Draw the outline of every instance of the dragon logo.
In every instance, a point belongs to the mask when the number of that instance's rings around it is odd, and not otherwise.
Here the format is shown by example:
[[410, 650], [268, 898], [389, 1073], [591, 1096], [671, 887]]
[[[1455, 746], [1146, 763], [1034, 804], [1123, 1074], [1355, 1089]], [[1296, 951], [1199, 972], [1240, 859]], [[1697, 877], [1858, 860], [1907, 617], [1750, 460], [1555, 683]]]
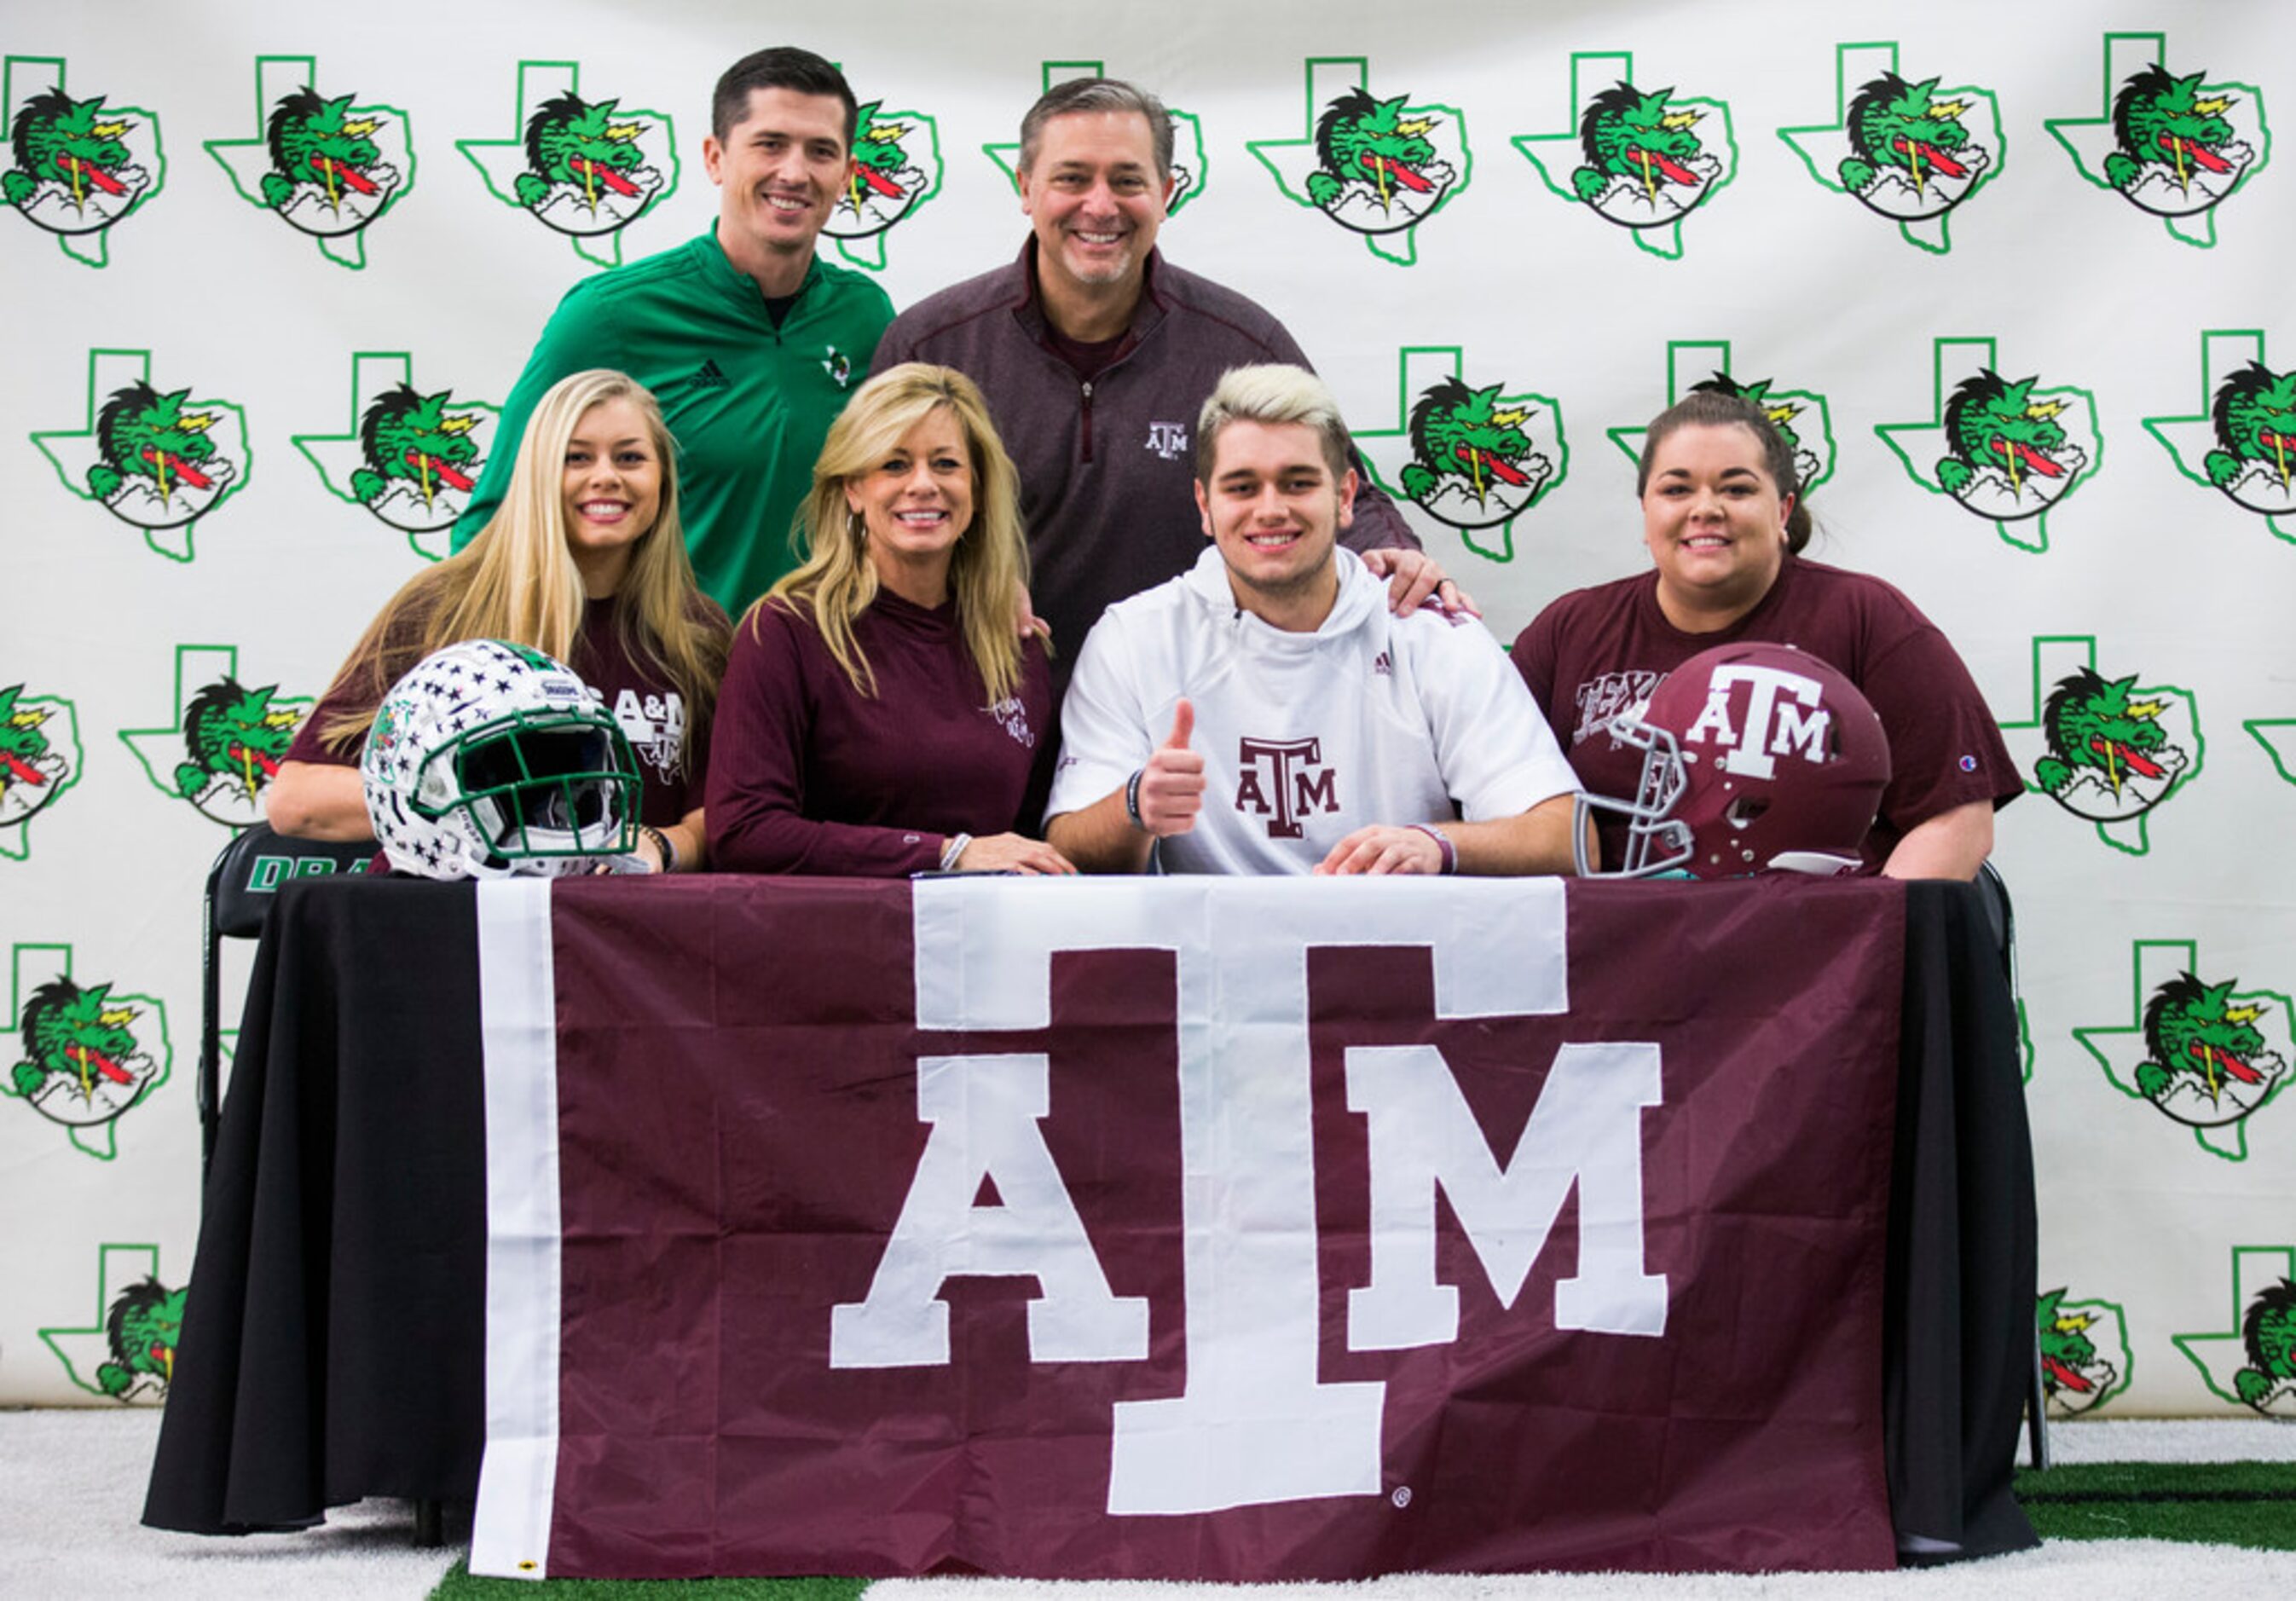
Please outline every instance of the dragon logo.
[[[100, 267], [109, 259], [102, 235], [158, 193], [165, 172], [154, 117], [136, 108], [109, 109], [105, 95], [74, 99], [59, 84], [15, 105], [9, 129], [12, 165], [0, 174], [0, 196], [35, 226], [59, 236], [69, 254]], [[33, 63], [10, 57], [7, 77]]]
[[1513, 559], [1513, 520], [1537, 506], [1567, 475], [1569, 454], [1558, 401], [1531, 391], [1508, 392], [1505, 384], [1475, 385], [1466, 382], [1464, 351], [1459, 347], [1406, 347], [1400, 351], [1396, 427], [1356, 429], [1354, 436], [1371, 474], [1382, 488], [1460, 534], [1466, 547], [1492, 561]]
[[71, 495], [102, 506], [120, 521], [141, 530], [151, 550], [177, 562], [193, 561], [195, 524], [247, 487], [252, 467], [244, 409], [229, 400], [201, 397], [192, 389], [162, 390], [152, 382], [151, 355], [142, 350], [91, 349], [83, 425], [35, 432], [30, 436]]
[[2068, 492], [2088, 463], [2088, 453], [2072, 440], [2060, 420], [2069, 408], [2064, 398], [2037, 395], [2038, 375], [2011, 382], [1988, 368], [1962, 381], [1946, 405], [1945, 427], [1949, 455], [1936, 463], [1936, 480], [1944, 491], [1976, 514], [2005, 522], [2035, 515]]
[[2288, 1076], [2288, 1063], [2269, 1047], [2256, 1022], [2266, 1014], [2263, 1002], [2236, 996], [2237, 980], [2210, 985], [2187, 971], [2159, 987], [2144, 1010], [2143, 1027], [2147, 1058], [2136, 1068], [2138, 1091], [2173, 1120], [2195, 1127], [2218, 1127], [2245, 1118], [2270, 1099]]
[[2210, 412], [2217, 447], [2207, 452], [2202, 464], [2210, 482], [2243, 508], [2272, 514], [2296, 510], [2296, 374], [2276, 374], [2256, 359], [2226, 379], [2215, 394]]
[[282, 98], [273, 109], [265, 131], [271, 166], [259, 180], [263, 203], [299, 231], [316, 235], [339, 235], [362, 230], [389, 208], [402, 187], [399, 168], [389, 161], [377, 137], [390, 125], [373, 109], [355, 106], [355, 94], [327, 98], [308, 86]]
[[323, 254], [357, 271], [365, 265], [363, 232], [412, 192], [415, 167], [409, 118], [396, 107], [360, 103], [357, 94], [328, 95], [318, 91], [316, 57], [262, 56], [256, 61], [258, 136], [207, 141], [206, 149], [226, 170], [242, 198], [316, 240]]
[[1835, 46], [1835, 120], [1827, 124], [1779, 127], [1778, 135], [1801, 160], [1811, 178], [1826, 190], [1853, 197], [1870, 211], [1897, 223], [1901, 239], [1935, 255], [1950, 252], [1949, 216], [2002, 172], [2005, 147], [1997, 96], [1976, 86], [1943, 86], [1939, 77], [1916, 81], [1901, 73], [1896, 43], [1850, 43]]
[[518, 175], [514, 186], [518, 201], [547, 226], [563, 234], [589, 235], [617, 231], [639, 217], [665, 192], [667, 181], [660, 168], [649, 163], [640, 143], [649, 123], [637, 118], [616, 120], [617, 99], [591, 103], [569, 92], [548, 100], [529, 120], [525, 132], [526, 169]]
[[[2048, 549], [2047, 513], [2095, 475], [2103, 456], [2094, 396], [2071, 386], [2045, 387], [2038, 374], [2013, 380], [2001, 376], [1996, 341], [1989, 339], [1934, 340], [1935, 363], [1931, 422], [1877, 424], [1876, 432], [1898, 458], [1909, 478], [1926, 490], [1948, 497], [1971, 514], [1991, 521], [2005, 542], [2034, 554]], [[1963, 374], [1948, 386], [1948, 374]]]
[[1534, 165], [1549, 193], [1626, 230], [1637, 247], [1669, 260], [1680, 259], [1682, 222], [1728, 184], [1735, 173], [1736, 152], [1728, 107], [1721, 101], [1678, 94], [1673, 86], [1646, 92], [1636, 85], [1633, 57], [1628, 53], [1573, 53], [1569, 104], [1577, 119], [1562, 131], [1516, 136], [1513, 145]]
[[2166, 216], [2185, 215], [2214, 206], [2231, 193], [2255, 159], [2254, 149], [2238, 137], [2228, 114], [2239, 103], [2238, 95], [2203, 86], [2204, 72], [2177, 78], [2156, 63], [2129, 77], [2114, 99], [2112, 119], [2116, 148], [2104, 160], [2106, 181], [2138, 209]]
[[2248, 1362], [2234, 1375], [2239, 1400], [2268, 1416], [2296, 1407], [2296, 1281], [2285, 1277], [2259, 1293], [2251, 1301], [2242, 1322], [2242, 1339]]
[[1690, 386], [1693, 392], [1710, 392], [1737, 396], [1761, 408], [1791, 451], [1800, 491], [1805, 494], [1829, 476], [1833, 466], [1830, 451], [1823, 457], [1805, 442], [1794, 423], [1814, 404], [1811, 397], [1782, 391], [1773, 398], [1771, 379], [1741, 383], [1726, 372], [1718, 371]]
[[[2067, 1302], [2062, 1287], [2038, 1297], [2034, 1319], [2046, 1403], [2058, 1416], [2072, 1416], [2094, 1410], [2128, 1385], [2129, 1365], [2124, 1319], [2120, 1308], [2105, 1302]], [[2112, 1342], [2113, 1356], [2107, 1356], [2098, 1346], [2099, 1336]]]
[[1309, 127], [1304, 139], [1250, 142], [1247, 145], [1269, 170], [1286, 196], [1364, 238], [1375, 255], [1405, 266], [1415, 260], [1414, 230], [1464, 189], [1470, 171], [1463, 115], [1454, 107], [1414, 102], [1408, 94], [1381, 98], [1368, 88], [1366, 62], [1333, 60], [1308, 62]]
[[155, 1277], [148, 1277], [126, 1288], [111, 1306], [104, 1325], [111, 1358], [96, 1367], [97, 1385], [103, 1393], [123, 1402], [164, 1399], [170, 1383], [186, 1299], [185, 1288], [168, 1289]]
[[2187, 751], [2171, 741], [2162, 720], [2176, 709], [2170, 698], [2138, 690], [2134, 675], [2108, 682], [2092, 668], [2083, 667], [2057, 682], [2044, 709], [2041, 727], [2048, 752], [2034, 764], [2032, 785], [2076, 815], [2094, 821], [2120, 821], [2143, 814], [2169, 798], [2191, 763]]
[[1943, 215], [1967, 199], [1993, 160], [1991, 150], [1972, 141], [1963, 121], [1972, 103], [1959, 96], [1939, 99], [1936, 77], [1913, 85], [1892, 70], [1864, 85], [1849, 105], [1845, 129], [1854, 152], [1839, 165], [1842, 187], [1876, 212], [1900, 220], [1924, 220]]
[[1676, 223], [1707, 198], [1726, 169], [1723, 161], [1704, 149], [1695, 130], [1708, 111], [1692, 104], [1675, 105], [1671, 87], [1645, 94], [1624, 79], [1594, 96], [1582, 113], [1578, 134], [1586, 161], [1570, 177], [1578, 198], [1609, 222], [1636, 229]]
[[589, 99], [579, 94], [579, 67], [568, 62], [523, 62], [518, 69], [518, 109], [512, 138], [457, 140], [456, 148], [476, 167], [493, 196], [570, 239], [577, 253], [600, 267], [620, 264], [620, 232], [660, 206], [676, 189], [679, 169], [671, 120], [660, 113], [625, 108], [619, 99]]
[[2211, 81], [2204, 71], [2179, 76], [2165, 64], [2165, 35], [2107, 33], [2104, 37], [2106, 103], [2100, 117], [2048, 119], [2045, 124], [2087, 180], [2121, 197], [2137, 209], [2161, 218], [2175, 237], [2204, 249], [2215, 243], [2213, 212], [2265, 164], [2269, 145], [2259, 92], [2250, 85]]
[[24, 684], [0, 688], [0, 854], [20, 860], [27, 852], [23, 841], [28, 820], [50, 806], [78, 780], [80, 760], [74, 715], [70, 703], [51, 698], [27, 696]]
[[184, 527], [215, 507], [227, 494], [239, 469], [214, 436], [226, 415], [205, 403], [193, 401], [188, 388], [162, 394], [148, 382], [136, 382], [111, 393], [95, 420], [94, 440], [97, 460], [85, 470], [87, 493], [121, 520], [148, 530]]
[[413, 385], [413, 359], [405, 352], [361, 351], [354, 354], [348, 425], [342, 432], [293, 435], [293, 445], [318, 472], [330, 493], [370, 513], [385, 525], [406, 534], [416, 554], [432, 562], [444, 556], [447, 535], [465, 508], [483, 468], [498, 407], [482, 402], [457, 401], [451, 389], [425, 393]]
[[352, 494], [369, 510], [393, 527], [412, 531], [429, 531], [453, 526], [474, 486], [481, 461], [472, 432], [481, 419], [475, 411], [450, 412], [451, 390], [423, 396], [404, 382], [370, 405], [360, 423], [359, 439], [365, 464], [351, 475]]
[[846, 259], [873, 271], [886, 266], [882, 236], [939, 192], [942, 168], [934, 119], [914, 111], [888, 111], [881, 99], [858, 107], [853, 151], [856, 170], [836, 201], [823, 231], [835, 240]]
[[2202, 1148], [2227, 1161], [2246, 1160], [2250, 1121], [2278, 1096], [2290, 1079], [2290, 1058], [2296, 1055], [2296, 1005], [2277, 990], [2242, 989], [2237, 980], [2209, 980], [2193, 941], [2140, 940], [2134, 943], [2134, 982], [2128, 1005], [2129, 1023], [2075, 1028], [2073, 1036], [2103, 1068], [2112, 1085], [2131, 1098], [2148, 1102], [2167, 1119], [2190, 1129]]
[[1525, 399], [1503, 398], [1500, 384], [1473, 390], [1455, 375], [1430, 386], [1413, 406], [1407, 426], [1413, 457], [1399, 473], [1402, 494], [1447, 526], [1480, 529], [1500, 525], [1533, 505], [1556, 474], [1554, 459], [1538, 450], [1527, 429], [1538, 409]]
[[263, 792], [276, 774], [308, 702], [274, 704], [277, 685], [250, 690], [227, 675], [203, 686], [184, 708], [181, 733], [186, 758], [174, 768], [175, 785], [180, 795], [205, 816], [234, 826], [245, 826], [261, 818]]
[[2146, 684], [2135, 675], [2115, 678], [2098, 670], [2095, 641], [2089, 636], [2039, 636], [2033, 641], [2030, 720], [2001, 719], [2001, 727], [2029, 790], [2048, 795], [2066, 812], [2094, 825], [2102, 842], [2134, 856], [2148, 852], [2151, 813], [2190, 787], [2201, 775], [2204, 752], [2195, 698], [2189, 691], [2167, 684]]
[[2210, 330], [2203, 333], [2199, 405], [2191, 415], [2146, 416], [2145, 430], [2168, 451], [2181, 474], [2198, 487], [2215, 489], [2240, 508], [2260, 515], [2274, 536], [2296, 544], [2296, 533], [2278, 520], [2296, 511], [2296, 374], [2280, 373], [2266, 364], [2264, 335], [2258, 330]]
[[19, 1015], [24, 1056], [12, 1066], [4, 1093], [24, 1101], [52, 1121], [78, 1129], [110, 1123], [139, 1102], [164, 1076], [164, 1064], [143, 1047], [133, 1026], [145, 1011], [125, 998], [113, 999], [110, 983], [84, 988], [60, 975], [34, 989]]
[[1406, 109], [1407, 95], [1381, 101], [1359, 87], [1331, 102], [1316, 126], [1315, 141], [1319, 166], [1306, 177], [1309, 199], [1343, 226], [1365, 234], [1382, 234], [1414, 226], [1439, 204], [1456, 171], [1440, 158], [1431, 135], [1441, 126], [1439, 117]]

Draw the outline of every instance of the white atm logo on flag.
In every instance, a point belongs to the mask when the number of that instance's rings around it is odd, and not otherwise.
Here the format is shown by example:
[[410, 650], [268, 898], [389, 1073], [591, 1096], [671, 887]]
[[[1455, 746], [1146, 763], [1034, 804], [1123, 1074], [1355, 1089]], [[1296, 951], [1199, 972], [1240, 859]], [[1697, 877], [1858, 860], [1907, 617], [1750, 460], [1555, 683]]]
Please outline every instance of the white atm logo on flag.
[[[1440, 1018], [1553, 1015], [1568, 1010], [1562, 883], [1338, 883], [1310, 903], [1253, 881], [1210, 881], [1188, 893], [1142, 898], [1130, 886], [1061, 885], [1056, 895], [1011, 893], [1011, 885], [918, 883], [914, 898], [917, 1027], [926, 1030], [1028, 1030], [1049, 1026], [1051, 959], [1055, 951], [1156, 948], [1177, 953], [1186, 1358], [1183, 1394], [1114, 1405], [1110, 1514], [1185, 1514], [1326, 1496], [1380, 1492], [1382, 1382], [1321, 1383], [1306, 949], [1346, 928], [1349, 944], [1430, 948]], [[1502, 1160], [1488, 1145], [1440, 1052], [1429, 1046], [1347, 1049], [1346, 1103], [1368, 1126], [1371, 1279], [1349, 1295], [1347, 1343], [1357, 1351], [1450, 1343], [1459, 1336], [1458, 1289], [1436, 1280], [1436, 1191], [1442, 1188], [1502, 1306], [1513, 1309], [1573, 1186], [1578, 1190], [1578, 1271], [1555, 1282], [1556, 1328], [1647, 1337], [1665, 1332], [1668, 1281], [1644, 1271], [1641, 1113], [1662, 1101], [1659, 1047], [1644, 1043], [1564, 1044], [1512, 1154]], [[865, 1300], [832, 1309], [829, 1361], [835, 1369], [939, 1366], [951, 1360], [944, 1283], [960, 1276], [1036, 1276], [1043, 1292], [1028, 1308], [1034, 1361], [1137, 1361], [1150, 1354], [1147, 1301], [1114, 1295], [1039, 1125], [1049, 1112], [1049, 1058], [1041, 1052], [928, 1057], [918, 1062], [918, 1114], [931, 1132]], [[1299, 955], [1273, 972], [1267, 953], [1288, 946]], [[1002, 1204], [975, 1205], [986, 1180]]]

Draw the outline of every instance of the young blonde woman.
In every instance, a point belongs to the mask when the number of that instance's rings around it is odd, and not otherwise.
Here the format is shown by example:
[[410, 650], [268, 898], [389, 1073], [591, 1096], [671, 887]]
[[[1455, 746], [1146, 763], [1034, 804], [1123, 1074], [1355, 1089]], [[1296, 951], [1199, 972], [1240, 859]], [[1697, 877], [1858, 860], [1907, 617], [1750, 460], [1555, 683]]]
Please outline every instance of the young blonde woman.
[[1043, 874], [1073, 871], [1055, 850], [1015, 831], [1052, 710], [1045, 643], [1016, 630], [1015, 601], [1028, 571], [1016, 476], [974, 383], [953, 369], [906, 363], [879, 374], [857, 390], [827, 437], [801, 516], [808, 559], [750, 610], [738, 627], [718, 709], [707, 804], [713, 865], [728, 871], [887, 877], [938, 869]]
[[545, 393], [520, 440], [512, 485], [495, 517], [464, 550], [408, 580], [371, 624], [299, 734], [267, 794], [268, 818], [282, 834], [350, 841], [372, 837], [357, 768], [362, 744], [381, 698], [404, 672], [439, 647], [467, 639], [493, 638], [529, 646], [571, 667], [613, 712], [637, 758], [644, 783], [640, 852], [657, 871], [693, 871], [705, 861], [704, 797], [711, 718], [731, 630], [723, 612], [698, 593], [679, 523], [671, 441], [653, 397], [625, 374], [600, 368], [570, 375]]

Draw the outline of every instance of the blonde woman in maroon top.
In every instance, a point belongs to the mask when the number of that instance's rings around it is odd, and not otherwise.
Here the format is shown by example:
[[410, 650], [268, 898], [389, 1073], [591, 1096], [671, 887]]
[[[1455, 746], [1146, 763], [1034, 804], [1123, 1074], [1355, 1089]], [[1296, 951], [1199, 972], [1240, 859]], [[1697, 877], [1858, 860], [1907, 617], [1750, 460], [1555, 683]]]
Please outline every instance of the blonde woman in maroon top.
[[1072, 872], [1057, 851], [1016, 831], [1037, 747], [1053, 736], [1046, 645], [1017, 630], [1015, 602], [1028, 574], [1016, 476], [974, 383], [953, 369], [909, 363], [878, 374], [858, 390], [828, 435], [800, 520], [808, 557], [749, 611], [738, 627], [716, 715], [707, 804], [712, 864], [726, 871], [887, 876], [931, 870]]

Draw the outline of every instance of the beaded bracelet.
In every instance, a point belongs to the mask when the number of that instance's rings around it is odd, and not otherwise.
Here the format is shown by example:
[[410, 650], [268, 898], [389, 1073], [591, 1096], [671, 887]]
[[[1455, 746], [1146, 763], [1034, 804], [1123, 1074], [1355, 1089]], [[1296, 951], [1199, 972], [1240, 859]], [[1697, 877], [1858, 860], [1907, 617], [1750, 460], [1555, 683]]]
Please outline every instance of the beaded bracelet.
[[661, 861], [660, 873], [676, 873], [679, 860], [675, 846], [665, 832], [655, 825], [641, 823], [639, 832], [654, 842], [660, 856]]

